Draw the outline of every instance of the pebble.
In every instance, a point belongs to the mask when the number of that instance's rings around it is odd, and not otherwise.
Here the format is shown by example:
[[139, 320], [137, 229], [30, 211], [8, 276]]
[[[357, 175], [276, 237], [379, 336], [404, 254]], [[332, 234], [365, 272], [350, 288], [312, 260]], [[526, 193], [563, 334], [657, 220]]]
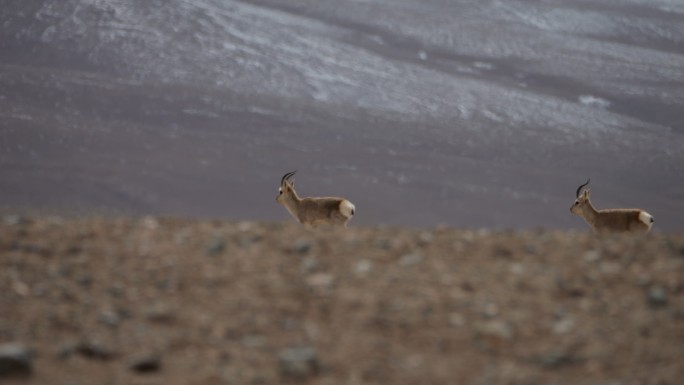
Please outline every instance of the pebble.
[[423, 257], [420, 253], [414, 253], [416, 252], [412, 253], [406, 254], [400, 257], [399, 261], [399, 265], [402, 266], [409, 266], [414, 265], [422, 261]]
[[106, 310], [101, 312], [99, 318], [100, 322], [108, 326], [113, 328], [118, 326], [122, 319], [121, 315], [117, 312], [110, 310]]
[[302, 379], [319, 374], [320, 366], [316, 351], [310, 347], [294, 347], [284, 349], [279, 353], [280, 371], [282, 376], [288, 379]]
[[306, 254], [311, 250], [312, 244], [310, 240], [306, 239], [300, 239], [295, 242], [293, 249], [294, 251], [300, 254]]
[[654, 285], [649, 289], [648, 296], [648, 302], [650, 306], [654, 308], [663, 307], [667, 305], [667, 295], [665, 290], [662, 286]]
[[502, 320], [491, 320], [493, 321], [486, 322], [479, 325], [478, 331], [481, 335], [491, 337], [497, 337], [506, 340], [511, 340], [514, 336], [514, 332], [512, 326], [508, 323]]
[[173, 309], [167, 305], [162, 303], [155, 303], [148, 307], [145, 312], [146, 317], [148, 321], [159, 323], [167, 324], [175, 322], [176, 317], [175, 313]]
[[433, 242], [434, 238], [434, 237], [433, 233], [426, 231], [419, 233], [419, 245], [424, 246]]
[[30, 222], [27, 218], [17, 215], [7, 215], [3, 216], [3, 224], [7, 226], [13, 226], [17, 225], [30, 223]]
[[563, 351], [559, 351], [555, 350], [541, 355], [537, 358], [538, 363], [542, 366], [548, 368], [556, 368], [567, 365], [578, 363], [582, 360], [570, 353]]
[[11, 376], [23, 376], [31, 374], [32, 368], [32, 355], [29, 349], [23, 345], [14, 343], [9, 343], [0, 345], [0, 378], [10, 377]]
[[113, 350], [107, 346], [99, 342], [93, 341], [83, 341], [76, 346], [76, 351], [83, 356], [88, 358], [100, 360], [108, 360], [116, 356]]
[[205, 251], [206, 255], [211, 257], [219, 255], [225, 251], [226, 247], [226, 241], [222, 238], [215, 238], [207, 247]]
[[462, 314], [458, 313], [451, 313], [449, 316], [449, 325], [453, 327], [461, 327], [465, 326], [465, 322], [466, 322], [465, 318]]
[[147, 373], [159, 371], [161, 367], [161, 355], [154, 353], [143, 353], [133, 357], [130, 361], [129, 368], [134, 371], [140, 373]]
[[554, 323], [552, 327], [552, 330], [554, 334], [559, 335], [567, 334], [567, 333], [571, 332], [574, 327], [575, 321], [571, 318], [562, 318]]
[[588, 262], [592, 262], [600, 259], [601, 257], [601, 252], [598, 250], [589, 250], [591, 251], [587, 251], [584, 255], [584, 260]]
[[317, 273], [307, 277], [306, 281], [308, 285], [314, 288], [324, 290], [329, 290], [334, 282], [334, 276], [330, 274], [326, 273]]
[[368, 274], [372, 269], [374, 264], [370, 261], [366, 259], [363, 259], [357, 262], [356, 262], [353, 268], [354, 273], [358, 276], [364, 276]]
[[310, 273], [316, 270], [319, 266], [320, 265], [318, 261], [315, 257], [311, 256], [308, 256], [303, 258], [300, 264], [300, 271], [303, 273]]

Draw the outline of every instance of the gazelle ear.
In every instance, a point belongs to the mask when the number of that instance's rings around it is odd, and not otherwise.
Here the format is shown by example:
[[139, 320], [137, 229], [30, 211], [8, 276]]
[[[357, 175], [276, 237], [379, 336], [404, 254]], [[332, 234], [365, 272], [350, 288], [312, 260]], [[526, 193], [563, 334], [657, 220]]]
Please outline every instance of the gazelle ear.
[[590, 189], [588, 188], [583, 191], [583, 198], [585, 199], [589, 199], [590, 195]]

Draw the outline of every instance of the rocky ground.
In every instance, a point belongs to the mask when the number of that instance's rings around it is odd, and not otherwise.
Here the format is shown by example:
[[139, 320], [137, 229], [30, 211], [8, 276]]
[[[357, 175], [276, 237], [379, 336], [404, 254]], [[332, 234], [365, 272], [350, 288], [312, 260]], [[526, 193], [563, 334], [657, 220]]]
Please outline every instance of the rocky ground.
[[495, 232], [448, 228], [414, 229], [384, 227], [310, 231], [291, 223], [224, 222], [161, 218], [94, 218], [24, 217], [5, 215], [0, 224], [0, 379], [1, 383], [52, 384], [269, 384], [282, 382], [321, 384], [677, 384], [684, 378], [684, 235], [655, 233], [644, 237], [595, 237], [586, 232], [533, 231]]

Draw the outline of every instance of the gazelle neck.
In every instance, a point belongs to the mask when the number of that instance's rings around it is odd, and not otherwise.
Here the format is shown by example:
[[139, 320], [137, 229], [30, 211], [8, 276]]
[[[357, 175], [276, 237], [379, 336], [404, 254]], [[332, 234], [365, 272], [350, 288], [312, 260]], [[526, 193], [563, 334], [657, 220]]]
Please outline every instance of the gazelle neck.
[[587, 201], [585, 206], [582, 209], [582, 216], [585, 220], [588, 223], [593, 226], [595, 224], [597, 216], [598, 216], [598, 212], [593, 206], [590, 201]]
[[298, 213], [301, 200], [294, 189], [293, 189], [283, 197], [283, 204], [291, 215], [298, 219]]

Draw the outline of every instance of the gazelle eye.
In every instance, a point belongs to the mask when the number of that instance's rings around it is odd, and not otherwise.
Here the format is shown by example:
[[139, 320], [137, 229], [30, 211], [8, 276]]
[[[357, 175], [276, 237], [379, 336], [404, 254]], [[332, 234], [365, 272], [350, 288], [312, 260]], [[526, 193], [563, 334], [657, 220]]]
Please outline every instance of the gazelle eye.
[[282, 194], [283, 193], [282, 188], [279, 188], [279, 194]]

